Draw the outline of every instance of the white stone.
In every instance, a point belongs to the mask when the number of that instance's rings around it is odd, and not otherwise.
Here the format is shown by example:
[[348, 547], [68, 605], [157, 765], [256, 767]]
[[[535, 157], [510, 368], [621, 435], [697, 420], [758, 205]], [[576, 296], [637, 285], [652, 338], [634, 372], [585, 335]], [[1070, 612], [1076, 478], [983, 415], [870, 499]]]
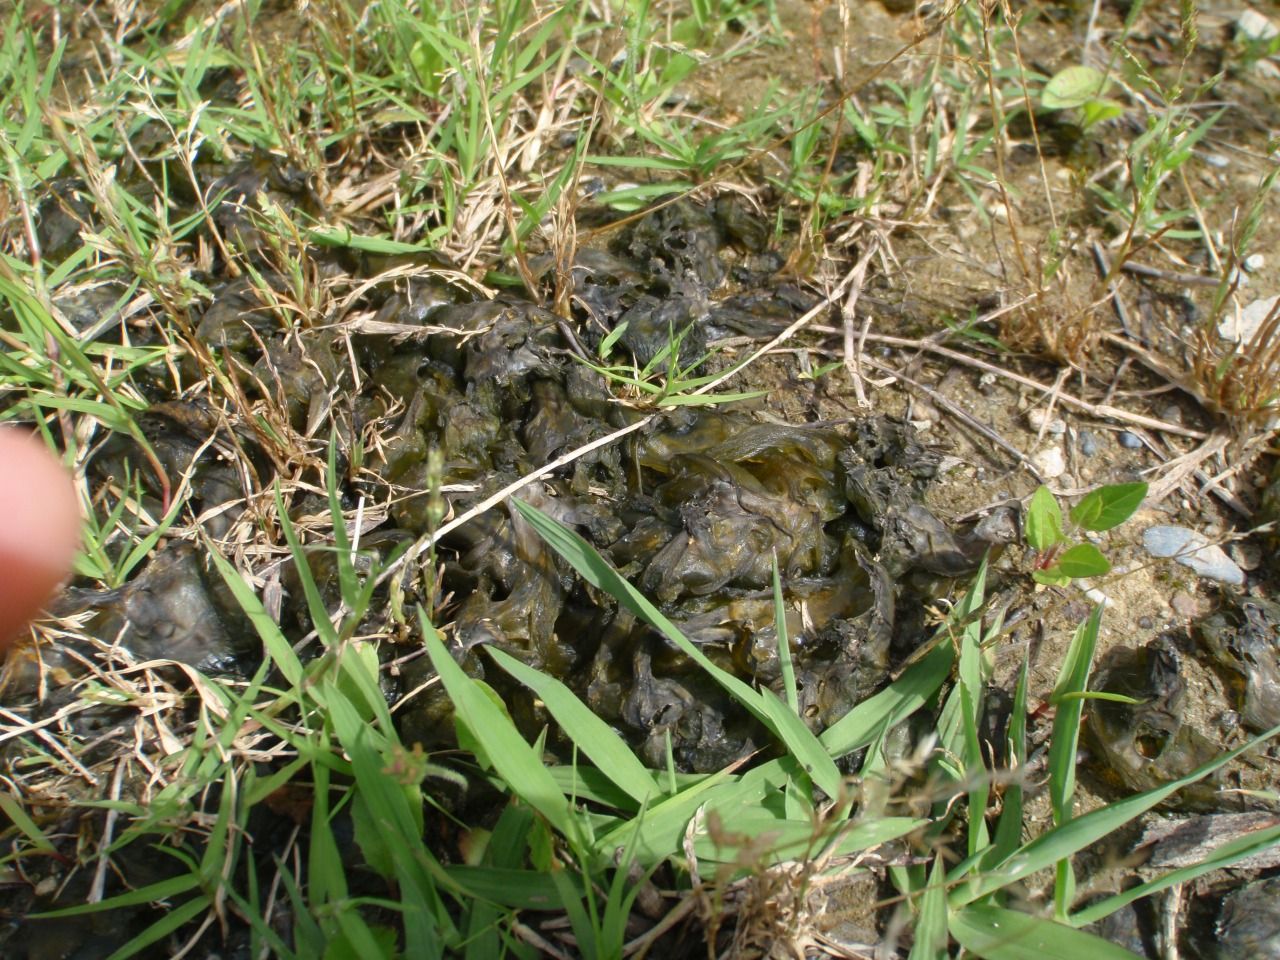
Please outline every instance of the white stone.
[[1036, 453], [1032, 458], [1033, 464], [1043, 479], [1048, 480], [1055, 479], [1063, 475], [1066, 470], [1065, 454], [1060, 446], [1050, 446]]
[[1273, 309], [1280, 303], [1280, 295], [1253, 301], [1238, 312], [1227, 316], [1217, 325], [1220, 338], [1238, 343], [1249, 343]]
[[1105, 608], [1112, 605], [1114, 601], [1107, 594], [1096, 588], [1089, 588], [1084, 590], [1085, 596], [1096, 605]]
[[1265, 264], [1265, 258], [1261, 253], [1256, 253], [1248, 256], [1243, 260], [1242, 265], [1245, 271], [1250, 272], [1256, 272], [1261, 269]]
[[1064, 419], [1057, 417], [1049, 417], [1048, 412], [1041, 408], [1036, 408], [1028, 412], [1027, 419], [1033, 430], [1054, 436], [1062, 436], [1066, 431], [1066, 425]]
[[1237, 18], [1236, 23], [1238, 35], [1244, 38], [1252, 40], [1268, 40], [1280, 33], [1280, 29], [1275, 26], [1267, 17], [1251, 8], [1245, 8]]

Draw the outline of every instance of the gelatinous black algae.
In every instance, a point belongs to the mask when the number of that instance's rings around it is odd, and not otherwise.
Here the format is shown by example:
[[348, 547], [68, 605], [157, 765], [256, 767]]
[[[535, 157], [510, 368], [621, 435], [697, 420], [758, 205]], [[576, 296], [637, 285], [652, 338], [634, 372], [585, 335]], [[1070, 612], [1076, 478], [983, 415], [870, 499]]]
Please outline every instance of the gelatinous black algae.
[[[963, 545], [921, 502], [940, 460], [902, 422], [876, 417], [848, 428], [770, 422], [744, 410], [676, 407], [621, 442], [594, 451], [519, 495], [584, 535], [714, 659], [754, 683], [781, 684], [770, 576], [775, 556], [782, 576], [802, 710], [815, 729], [828, 725], [886, 681], [901, 605], [920, 606], [912, 584], [971, 572], [982, 545]], [[455, 514], [554, 458], [637, 420], [644, 412], [616, 401], [602, 376], [573, 356], [559, 317], [529, 300], [505, 293], [489, 301], [425, 268], [420, 276], [370, 284], [350, 345], [335, 326], [283, 329], [239, 278], [214, 286], [214, 300], [197, 320], [197, 334], [220, 361], [234, 367], [249, 396], [274, 401], [296, 431], [315, 431], [329, 410], [338, 409], [354, 433], [377, 438], [364, 457], [365, 473], [347, 478], [343, 495], [390, 504], [385, 523], [361, 541], [380, 552], [427, 531], [432, 521], [429, 487], [436, 480]], [[761, 734], [718, 687], [662, 637], [577, 579], [512, 509], [499, 506], [456, 530], [439, 544], [447, 634], [467, 670], [486, 675], [481, 646], [492, 643], [569, 682], [600, 716], [627, 733], [652, 763], [662, 762], [668, 735], [682, 767], [714, 769], [756, 747]], [[725, 199], [708, 209], [685, 200], [661, 208], [620, 233], [610, 250], [581, 250], [570, 269], [575, 337], [590, 350], [623, 326], [616, 348], [642, 366], [676, 337], [682, 364], [699, 360], [711, 340], [729, 334], [768, 335], [790, 322], [812, 302], [795, 288], [767, 274], [758, 289], [729, 291], [728, 248], [760, 266], [769, 235], [741, 201]], [[157, 403], [144, 419], [149, 440], [170, 477], [188, 476], [197, 512], [230, 503], [212, 522], [219, 536], [239, 519], [248, 485], [270, 482], [271, 464], [254, 435], [242, 429], [233, 436], [196, 402]], [[405, 738], [433, 745], [448, 734], [447, 705], [428, 693], [401, 712]], [[222, 175], [228, 187], [245, 192], [256, 183], [300, 205], [311, 202], [303, 187], [250, 163]], [[158, 492], [130, 440], [109, 443], [93, 465], [99, 476], [122, 477], [126, 466]], [[139, 607], [136, 593], [107, 606], [142, 638], [164, 630], [161, 607]], [[283, 577], [285, 632], [307, 633], [310, 618], [295, 574]], [[337, 572], [319, 548], [308, 557], [326, 600], [338, 605]], [[189, 644], [173, 642], [169, 655], [204, 668], [217, 667]], [[424, 680], [425, 659], [403, 670], [399, 694]], [[372, 271], [385, 265], [347, 260], [315, 269]], [[225, 229], [250, 230], [253, 222], [229, 213]], [[246, 471], [236, 470], [232, 449], [249, 453]], [[434, 478], [428, 455], [435, 448], [442, 464]]]

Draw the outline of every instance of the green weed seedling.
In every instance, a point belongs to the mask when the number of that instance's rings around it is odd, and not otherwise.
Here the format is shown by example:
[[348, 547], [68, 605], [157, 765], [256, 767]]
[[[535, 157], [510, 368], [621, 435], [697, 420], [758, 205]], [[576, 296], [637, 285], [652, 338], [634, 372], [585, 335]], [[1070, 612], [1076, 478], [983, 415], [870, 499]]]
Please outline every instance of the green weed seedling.
[[1117, 100], [1104, 96], [1112, 81], [1106, 74], [1091, 66], [1079, 65], [1066, 68], [1053, 76], [1042, 90], [1040, 100], [1042, 109], [1047, 111], [1078, 110], [1082, 127], [1087, 130], [1107, 120], [1120, 116], [1123, 112], [1123, 106]]
[[[1043, 484], [1035, 491], [1028, 505], [1025, 526], [1025, 541], [1038, 554], [1032, 576], [1038, 583], [1056, 586], [1067, 585], [1071, 580], [1103, 575], [1110, 571], [1110, 563], [1094, 543], [1077, 543], [1064, 531], [1062, 509], [1053, 495]], [[1104, 486], [1089, 493], [1069, 513], [1072, 534], [1077, 530], [1099, 532], [1112, 529], [1131, 517], [1145, 497], [1148, 487], [1145, 482]]]

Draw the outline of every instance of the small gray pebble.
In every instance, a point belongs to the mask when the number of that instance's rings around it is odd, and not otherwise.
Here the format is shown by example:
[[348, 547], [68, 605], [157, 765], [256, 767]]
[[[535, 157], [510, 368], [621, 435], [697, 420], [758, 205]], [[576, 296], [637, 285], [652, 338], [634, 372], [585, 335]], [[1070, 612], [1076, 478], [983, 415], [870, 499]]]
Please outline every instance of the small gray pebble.
[[1019, 528], [1017, 516], [1013, 510], [1007, 507], [995, 508], [991, 513], [976, 524], [973, 532], [974, 538], [987, 543], [994, 543], [1007, 544], [1016, 542], [1019, 537]]
[[1096, 437], [1089, 431], [1080, 431], [1078, 438], [1078, 445], [1081, 452], [1085, 457], [1092, 457], [1097, 453], [1098, 447], [1098, 442]]
[[1154, 623], [1151, 617], [1147, 616], [1143, 616], [1138, 619], [1137, 623], [1140, 628], [1146, 630], [1153, 629]]
[[1141, 449], [1143, 445], [1142, 439], [1135, 434], [1128, 431], [1123, 431], [1118, 434], [1118, 441], [1123, 448], [1134, 450]]
[[1244, 572], [1230, 559], [1222, 548], [1211, 543], [1201, 534], [1185, 528], [1167, 525], [1158, 525], [1148, 528], [1143, 535], [1143, 543], [1148, 553], [1156, 557], [1171, 558], [1188, 567], [1201, 576], [1232, 585], [1242, 585], [1245, 580]]

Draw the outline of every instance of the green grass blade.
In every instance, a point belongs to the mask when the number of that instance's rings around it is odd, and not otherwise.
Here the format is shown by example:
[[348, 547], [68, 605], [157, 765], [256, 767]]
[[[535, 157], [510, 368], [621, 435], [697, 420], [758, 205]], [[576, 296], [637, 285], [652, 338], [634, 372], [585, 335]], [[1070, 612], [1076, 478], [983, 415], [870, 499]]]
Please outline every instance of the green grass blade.
[[[488, 866], [450, 865], [445, 868], [446, 872], [468, 896], [510, 909], [538, 911], [558, 911], [563, 907], [559, 892], [548, 886], [546, 873], [541, 871]], [[582, 894], [580, 888], [576, 897], [580, 901]], [[580, 881], [570, 878], [581, 887]]]
[[1135, 954], [1098, 937], [1053, 921], [990, 905], [973, 905], [952, 915], [949, 925], [951, 933], [966, 950], [986, 960], [1079, 960], [1086, 957], [1090, 960], [1140, 960]]
[[106, 960], [126, 960], [140, 952], [148, 946], [164, 939], [211, 907], [211, 900], [207, 895], [201, 894], [167, 912], [160, 919], [127, 942], [109, 956]]
[[404, 912], [406, 950], [413, 955], [428, 958], [441, 957], [443, 950], [442, 939], [456, 940], [456, 931], [432, 880], [443, 873], [423, 841], [423, 822], [421, 788], [415, 784], [402, 783], [385, 772], [391, 758], [384, 757], [382, 747], [388, 746], [375, 727], [371, 726], [330, 677], [325, 679], [325, 699], [335, 731], [351, 761], [356, 785], [382, 838], [393, 850], [392, 857]]
[[0, 792], [0, 811], [7, 815], [14, 827], [31, 841], [37, 853], [56, 855], [57, 851], [54, 845], [30, 817], [22, 806], [20, 800], [7, 792]]
[[592, 760], [595, 766], [638, 803], [642, 805], [661, 792], [650, 773], [615, 731], [586, 706], [560, 681], [532, 668], [496, 647], [486, 647], [487, 651], [500, 666], [517, 680], [536, 693], [573, 743]]
[[799, 716], [799, 701], [794, 668], [786, 623], [784, 597], [775, 549], [772, 559], [772, 581], [775, 627], [782, 680], [788, 708]]
[[1013, 779], [1006, 785], [1003, 796], [1003, 807], [991, 847], [984, 853], [980, 862], [984, 868], [995, 865], [1010, 856], [1021, 843], [1024, 803], [1022, 783], [1017, 778], [1022, 776], [1026, 766], [1027, 692], [1029, 677], [1029, 659], [1024, 657], [1015, 692], [1009, 726], [1007, 751], [1009, 769]]
[[[1050, 797], [1056, 825], [1061, 825], [1072, 818], [1076, 773], [1076, 756], [1084, 701], [1069, 695], [1083, 693], [1086, 689], [1098, 638], [1104, 607], [1099, 603], [1090, 618], [1077, 629], [1065, 657], [1052, 698], [1057, 707], [1054, 719], [1048, 759]], [[1057, 880], [1055, 884], [1055, 914], [1060, 919], [1066, 919], [1074, 893], [1074, 878], [1069, 859], [1064, 859], [1056, 865]]]
[[[891, 728], [918, 710], [931, 699], [949, 676], [954, 659], [953, 646], [943, 638], [884, 690], [859, 704], [822, 734], [820, 739], [832, 756], [839, 757], [869, 745]], [[987, 565], [984, 560], [965, 596], [954, 610], [952, 616], [958, 623], [979, 610], [984, 600]]]
[[331, 648], [337, 645], [338, 637], [311, 570], [305, 550], [294, 529], [277, 482], [275, 489], [276, 507], [281, 529], [291, 552], [293, 560], [305, 597], [313, 626], [325, 647]]
[[610, 565], [582, 538], [532, 506], [514, 499], [515, 506], [541, 536], [591, 584], [608, 593], [642, 619], [660, 631], [687, 656], [700, 666], [735, 699], [777, 736], [802, 765], [817, 785], [832, 798], [840, 796], [843, 778], [830, 755], [798, 716], [769, 691], [757, 691], [714, 663], [680, 632], [678, 628]]
[[744, 852], [753, 851], [758, 857], [762, 843], [767, 840], [767, 858], [771, 863], [812, 858], [820, 849], [835, 856], [848, 856], [888, 843], [924, 826], [927, 821], [906, 817], [876, 817], [861, 821], [838, 821], [817, 830], [812, 819], [797, 820], [781, 819], [758, 807], [754, 809], [729, 799], [718, 798], [707, 806], [721, 814], [725, 834], [716, 838], [701, 830], [695, 837], [694, 848], [700, 861], [727, 863], [738, 863]]
[[81, 915], [163, 901], [189, 892], [199, 887], [199, 877], [193, 872], [165, 880], [95, 903], [79, 905], [30, 915], [34, 919], [51, 919], [60, 917]]
[[1206, 777], [1241, 755], [1280, 735], [1280, 724], [1239, 747], [1228, 751], [1184, 777], [1157, 788], [1116, 802], [1081, 815], [1045, 833], [1026, 844], [998, 866], [974, 878], [954, 890], [948, 899], [953, 909], [970, 903], [1070, 856], [1108, 835], [1185, 787]]
[[918, 915], [915, 927], [915, 939], [908, 960], [946, 960], [948, 953], [947, 913], [945, 875], [941, 855], [935, 858], [928, 882], [918, 901]]
[[757, 803], [762, 795], [761, 787], [745, 784], [732, 778], [731, 774], [722, 771], [645, 809], [642, 816], [621, 823], [597, 838], [593, 848], [595, 855], [606, 862], [611, 862], [615, 852], [631, 843], [639, 863], [648, 864], [662, 860], [680, 847], [688, 823], [701, 806], [717, 804], [738, 809]]
[[540, 813], [563, 835], [576, 840], [579, 832], [571, 807], [541, 759], [519, 733], [511, 721], [453, 660], [421, 609], [419, 615], [428, 654], [459, 715], [481, 743], [498, 773], [514, 792]]
[[1260, 853], [1280, 844], [1280, 826], [1275, 826], [1238, 837], [1221, 845], [1209, 857], [1197, 864], [1173, 870], [1078, 911], [1070, 916], [1067, 922], [1076, 927], [1087, 925], [1105, 917], [1133, 901], [1161, 891], [1175, 885], [1189, 882], [1209, 872], [1227, 867], [1240, 860]]
[[289, 684], [295, 689], [301, 689], [304, 678], [304, 669], [296, 653], [249, 586], [227, 560], [223, 558], [212, 542], [206, 539], [207, 554], [212, 560], [242, 610], [251, 622], [263, 643], [268, 656], [275, 664]]

